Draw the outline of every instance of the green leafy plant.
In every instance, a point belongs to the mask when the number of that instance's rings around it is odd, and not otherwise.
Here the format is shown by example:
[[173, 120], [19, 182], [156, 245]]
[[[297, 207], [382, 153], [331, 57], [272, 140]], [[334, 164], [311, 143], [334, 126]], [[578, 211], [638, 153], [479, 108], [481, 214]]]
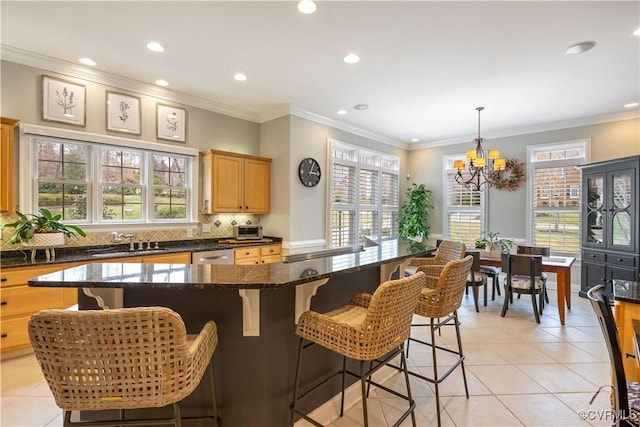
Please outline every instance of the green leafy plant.
[[406, 190], [406, 199], [402, 205], [399, 220], [399, 234], [402, 238], [420, 242], [429, 236], [430, 229], [428, 222], [430, 212], [433, 207], [431, 200], [431, 191], [426, 189], [425, 184], [414, 184]]
[[502, 252], [509, 252], [513, 245], [513, 241], [508, 239], [502, 239], [498, 237], [500, 233], [496, 232], [489, 232], [475, 242], [475, 247], [479, 249], [487, 249], [492, 251], [496, 250], [500, 250]]
[[41, 208], [38, 214], [26, 214], [16, 211], [19, 220], [12, 223], [3, 224], [2, 228], [14, 228], [15, 230], [10, 239], [10, 243], [28, 243], [36, 233], [62, 233], [68, 237], [76, 237], [79, 235], [86, 238], [86, 234], [79, 226], [60, 223], [61, 215], [53, 215], [48, 209]]

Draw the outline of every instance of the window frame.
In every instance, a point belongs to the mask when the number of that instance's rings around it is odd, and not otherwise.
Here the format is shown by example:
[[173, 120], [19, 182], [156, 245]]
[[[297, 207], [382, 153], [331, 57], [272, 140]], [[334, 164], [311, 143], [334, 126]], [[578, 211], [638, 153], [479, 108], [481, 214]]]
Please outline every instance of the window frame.
[[[19, 181], [20, 185], [20, 206], [22, 212], [33, 212], [37, 203], [37, 179], [35, 178], [37, 161], [34, 150], [32, 138], [54, 138], [68, 141], [71, 143], [88, 144], [91, 150], [88, 168], [87, 221], [65, 221], [79, 226], [88, 231], [113, 231], [115, 226], [119, 230], [154, 230], [160, 228], [182, 229], [193, 228], [198, 225], [198, 203], [199, 149], [111, 136], [21, 123], [20, 128], [20, 152], [19, 157], [21, 164]], [[99, 156], [100, 148], [120, 148], [145, 152], [144, 170], [150, 167], [150, 160], [154, 153], [185, 157], [188, 163], [189, 171], [185, 179], [185, 187], [180, 187], [187, 190], [187, 214], [185, 219], [156, 219], [149, 206], [153, 201], [153, 182], [148, 169], [144, 171], [143, 185], [146, 193], [142, 204], [147, 213], [143, 220], [96, 221], [97, 212], [101, 212], [101, 186]]]
[[[398, 239], [398, 228], [397, 217], [400, 205], [400, 157], [391, 154], [329, 138], [327, 146], [328, 167], [327, 208], [328, 206], [326, 244], [327, 248], [334, 248], [332, 240], [332, 220], [334, 211], [348, 211], [353, 213], [353, 234], [349, 237], [353, 239], [353, 245], [362, 244], [360, 233], [360, 214], [364, 212], [372, 212], [376, 222], [373, 227], [377, 233], [376, 237], [380, 242]], [[342, 165], [354, 168], [354, 196], [353, 203], [335, 203], [332, 199], [333, 189], [334, 165]], [[361, 170], [376, 171], [376, 177], [375, 189], [376, 193], [376, 204], [360, 204], [360, 186]], [[394, 203], [388, 204], [382, 204], [382, 198], [383, 191], [382, 184], [384, 174], [395, 176]], [[383, 237], [383, 217], [390, 212], [396, 214], [396, 218], [392, 222], [390, 235]], [[350, 160], [334, 158], [332, 154], [334, 147], [342, 148], [353, 152], [353, 158]], [[374, 164], [361, 163], [362, 154], [375, 159]], [[383, 163], [390, 163], [392, 167], [384, 167]]]
[[[472, 212], [479, 211], [480, 215], [480, 234], [475, 238], [478, 239], [487, 231], [488, 218], [487, 206], [487, 193], [486, 189], [479, 191], [480, 204], [478, 209], [468, 207], [450, 208], [448, 203], [449, 199], [449, 185], [451, 179], [455, 184], [455, 177], [456, 171], [453, 165], [455, 160], [465, 158], [466, 153], [443, 155], [442, 160], [442, 172], [443, 170], [442, 181], [443, 207], [442, 212], [442, 222], [443, 238], [447, 239], [450, 238], [450, 226], [448, 218], [450, 212]], [[463, 242], [468, 245], [471, 244], [475, 245], [475, 242]]]
[[[528, 178], [526, 188], [526, 244], [530, 245], [534, 245], [535, 212], [541, 209], [534, 206], [534, 195], [537, 191], [534, 180], [536, 168], [548, 168], [572, 166], [577, 166], [589, 163], [590, 159], [590, 138], [583, 139], [528, 145], [526, 163]], [[566, 159], [539, 161], [534, 161], [536, 154], [542, 151], [570, 150], [568, 149], [576, 149], [581, 151], [582, 157]], [[572, 196], [570, 192], [567, 198], [579, 200], [578, 208], [574, 208], [565, 206], [561, 209], [557, 208], [552, 211], [557, 212], [566, 212], [570, 213], [577, 212], [580, 220], [578, 227], [578, 236], [581, 236], [582, 222], [582, 199]], [[573, 256], [579, 259], [581, 250], [580, 242], [576, 253], [563, 251], [564, 252], [553, 251], [552, 253], [556, 255]], [[547, 191], [548, 197], [550, 199], [550, 191]]]

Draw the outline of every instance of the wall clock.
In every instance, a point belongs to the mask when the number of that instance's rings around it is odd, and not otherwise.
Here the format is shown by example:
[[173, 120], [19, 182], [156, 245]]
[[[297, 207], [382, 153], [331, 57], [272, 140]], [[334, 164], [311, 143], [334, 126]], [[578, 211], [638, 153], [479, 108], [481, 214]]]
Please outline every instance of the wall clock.
[[299, 177], [302, 183], [307, 187], [312, 187], [316, 186], [319, 182], [321, 177], [321, 171], [320, 167], [318, 163], [315, 159], [311, 158], [304, 158], [300, 163], [298, 173], [299, 171]]

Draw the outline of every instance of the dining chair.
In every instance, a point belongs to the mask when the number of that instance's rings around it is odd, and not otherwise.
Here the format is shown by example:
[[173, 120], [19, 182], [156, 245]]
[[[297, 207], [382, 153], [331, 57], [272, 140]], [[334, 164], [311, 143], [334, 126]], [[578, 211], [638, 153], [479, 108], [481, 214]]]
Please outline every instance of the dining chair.
[[[517, 245], [517, 254], [535, 255], [539, 255], [545, 257], [550, 257], [550, 251], [549, 247], [531, 246]], [[549, 301], [547, 291], [547, 276], [545, 272], [542, 272], [541, 277], [543, 282], [544, 294], [544, 300], [548, 305]]]
[[[542, 268], [542, 257], [534, 255], [522, 255], [503, 253], [501, 255], [502, 270], [506, 275], [504, 286], [505, 291], [503, 308], [500, 316], [505, 317], [510, 302], [513, 302], [512, 294], [530, 294], [536, 322], [540, 323], [539, 313], [542, 314], [544, 306], [544, 299], [543, 295], [544, 291], [543, 282], [541, 278]], [[536, 295], [539, 295], [539, 308], [536, 302]]]
[[472, 290], [476, 312], [479, 312], [479, 288], [484, 286], [484, 306], [487, 306], [487, 275], [486, 275], [480, 271], [480, 253], [477, 251], [469, 251], [465, 254], [473, 256], [473, 263], [467, 278], [466, 287], [467, 291], [470, 287]]
[[[213, 409], [207, 425], [217, 426], [219, 422], [216, 401], [213, 368], [213, 355], [218, 343], [216, 323], [208, 321], [193, 340], [188, 339], [184, 322], [178, 313], [164, 307], [141, 307], [103, 310], [43, 310], [33, 314], [28, 323], [29, 337], [37, 359], [56, 403], [64, 412], [63, 426], [110, 425], [114, 426], [135, 425], [168, 425], [181, 426], [180, 402], [194, 391], [201, 381], [208, 367]], [[152, 420], [126, 419], [125, 409], [158, 408], [171, 405], [174, 417]], [[100, 411], [116, 410], [118, 419], [111, 421], [71, 420], [71, 411]]]
[[[639, 425], [638, 420], [640, 416], [640, 382], [627, 382], [624, 370], [622, 351], [620, 346], [617, 328], [610, 301], [607, 296], [604, 284], [599, 284], [587, 291], [587, 296], [598, 319], [606, 343], [612, 370], [612, 400], [614, 414], [620, 417], [614, 421], [613, 425], [625, 427]], [[604, 386], [599, 388], [591, 400], [591, 403]]]

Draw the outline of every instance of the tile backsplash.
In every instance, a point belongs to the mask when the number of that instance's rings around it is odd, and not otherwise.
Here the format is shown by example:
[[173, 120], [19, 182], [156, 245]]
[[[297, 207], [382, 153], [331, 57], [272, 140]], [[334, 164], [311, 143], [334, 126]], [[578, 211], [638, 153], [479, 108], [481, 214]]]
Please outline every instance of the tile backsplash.
[[[260, 215], [237, 213], [239, 214], [221, 214], [205, 215], [199, 214], [199, 226], [194, 230], [164, 228], [156, 230], [146, 230], [136, 233], [135, 242], [139, 240], [157, 242], [209, 238], [224, 238], [233, 236], [233, 226], [237, 224], [260, 224]], [[95, 232], [87, 231], [87, 238], [69, 239], [66, 246], [72, 247], [106, 245], [111, 244], [111, 232]], [[15, 245], [8, 242], [13, 232], [13, 228], [3, 228], [0, 243], [0, 250], [12, 250], [23, 249], [23, 245]], [[9, 223], [17, 220], [17, 215], [1, 215], [0, 224]], [[206, 224], [211, 229], [207, 232], [203, 232], [203, 225], [206, 230]], [[118, 226], [114, 225], [114, 231]]]

